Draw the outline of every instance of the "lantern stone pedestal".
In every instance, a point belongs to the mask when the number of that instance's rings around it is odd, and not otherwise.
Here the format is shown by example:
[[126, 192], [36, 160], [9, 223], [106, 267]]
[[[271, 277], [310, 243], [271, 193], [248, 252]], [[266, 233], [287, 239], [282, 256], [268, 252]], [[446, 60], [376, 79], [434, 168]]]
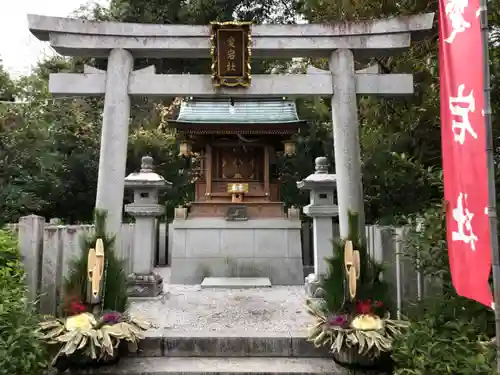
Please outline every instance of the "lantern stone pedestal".
[[334, 197], [334, 193], [336, 185], [336, 175], [328, 173], [328, 169], [329, 165], [326, 157], [318, 157], [315, 161], [315, 173], [301, 181], [297, 182], [297, 187], [302, 190], [310, 190], [310, 204], [303, 208], [303, 213], [313, 219], [313, 240], [314, 262], [314, 274], [310, 274], [305, 279], [306, 291], [310, 297], [322, 297], [317, 295], [316, 291], [322, 278], [326, 275], [328, 268], [325, 258], [332, 256], [333, 247], [332, 243], [333, 237], [333, 227], [332, 218], [338, 215], [338, 207], [335, 203]]
[[125, 211], [131, 214], [135, 219], [135, 230], [132, 263], [132, 272], [127, 278], [127, 289], [129, 297], [156, 297], [163, 291], [163, 278], [153, 272], [154, 262], [154, 252], [156, 240], [156, 230], [155, 219], [164, 213], [164, 207], [158, 204], [158, 192], [162, 189], [171, 187], [171, 183], [153, 171], [153, 159], [148, 156], [142, 158], [141, 169], [139, 173], [133, 173], [125, 178], [125, 187], [134, 190], [134, 202], [125, 206]]

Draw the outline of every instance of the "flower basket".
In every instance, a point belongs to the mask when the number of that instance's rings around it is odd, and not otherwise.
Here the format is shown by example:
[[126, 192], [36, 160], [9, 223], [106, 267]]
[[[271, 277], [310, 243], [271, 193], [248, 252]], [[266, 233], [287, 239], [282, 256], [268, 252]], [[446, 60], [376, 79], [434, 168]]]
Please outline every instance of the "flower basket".
[[63, 319], [57, 319], [41, 322], [38, 331], [40, 338], [52, 347], [55, 354], [51, 365], [62, 372], [68, 369], [78, 369], [115, 364], [119, 361], [120, 355], [125, 349], [125, 343], [132, 350], [137, 349], [138, 342], [144, 337], [144, 331], [150, 327], [149, 323], [144, 322], [133, 317], [115, 312], [111, 312], [99, 317], [89, 313], [83, 313]]
[[352, 316], [346, 315], [334, 315], [328, 317], [324, 310], [320, 309], [309, 303], [307, 307], [309, 313], [315, 317], [316, 323], [310, 330], [309, 339], [316, 347], [328, 346], [333, 357], [334, 361], [346, 367], [359, 368], [387, 369], [391, 367], [391, 361], [390, 354], [394, 338], [401, 334], [401, 330], [408, 326], [408, 322], [379, 317], [373, 314], [359, 313]]
[[113, 354], [98, 358], [93, 359], [86, 355], [85, 351], [78, 351], [68, 356], [63, 354], [58, 356], [53, 363], [53, 367], [59, 372], [64, 372], [67, 370], [82, 370], [104, 366], [116, 365], [119, 361], [121, 354], [122, 350], [114, 350]]
[[365, 369], [388, 370], [392, 369], [392, 360], [389, 352], [382, 352], [376, 357], [372, 357], [359, 353], [359, 349], [358, 345], [353, 347], [344, 347], [338, 352], [332, 352], [333, 360], [344, 367], [350, 368]]

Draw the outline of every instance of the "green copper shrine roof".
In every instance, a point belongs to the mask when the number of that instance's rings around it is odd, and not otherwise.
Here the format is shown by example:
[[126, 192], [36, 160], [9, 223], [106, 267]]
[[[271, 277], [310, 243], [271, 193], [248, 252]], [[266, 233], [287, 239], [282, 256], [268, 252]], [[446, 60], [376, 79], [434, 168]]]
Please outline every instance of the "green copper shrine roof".
[[284, 100], [280, 98], [264, 99], [232, 99], [228, 98], [218, 99], [193, 99], [182, 101], [177, 119], [172, 123], [207, 124], [270, 124], [301, 123], [297, 113], [295, 102], [292, 100]]

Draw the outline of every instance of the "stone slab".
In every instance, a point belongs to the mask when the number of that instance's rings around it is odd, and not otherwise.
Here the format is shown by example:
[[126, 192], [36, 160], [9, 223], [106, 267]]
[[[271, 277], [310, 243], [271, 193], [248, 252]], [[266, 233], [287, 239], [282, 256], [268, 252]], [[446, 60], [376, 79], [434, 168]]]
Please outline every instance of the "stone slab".
[[[82, 56], [107, 57], [110, 50], [117, 48], [127, 49], [137, 58], [143, 57], [198, 58], [209, 56], [210, 45], [209, 41], [210, 31], [209, 26], [181, 25], [160, 25], [108, 22], [98, 22], [87, 20], [28, 15], [29, 29], [39, 40], [50, 41], [52, 47], [59, 53], [69, 56]], [[253, 25], [252, 30], [252, 56], [258, 58], [290, 58], [303, 56], [314, 57], [327, 57], [331, 51], [341, 47], [362, 50], [368, 50], [374, 54], [383, 54], [386, 49], [401, 49], [409, 47], [411, 34], [428, 30], [432, 28], [434, 17], [434, 12], [406, 17], [395, 17], [386, 19], [352, 22], [342, 21], [326, 25], [301, 24], [295, 25]]]
[[201, 288], [218, 288], [241, 289], [271, 287], [271, 283], [269, 278], [263, 277], [206, 277], [201, 284]]
[[303, 275], [302, 252], [300, 236], [300, 222], [286, 219], [273, 219], [251, 220], [243, 222], [229, 222], [223, 219], [208, 219], [195, 218], [173, 222], [172, 250], [171, 284], [183, 284], [192, 285], [199, 284], [207, 277], [225, 278], [230, 277], [242, 277], [269, 278], [272, 285], [303, 285]]
[[331, 358], [327, 348], [315, 348], [313, 344], [307, 341], [307, 336], [303, 333], [262, 332], [250, 334], [242, 330], [238, 330], [221, 334], [216, 332], [208, 333], [195, 332], [191, 333], [177, 332], [171, 332], [167, 330], [147, 331], [146, 338], [139, 343], [139, 349], [137, 353], [128, 353], [129, 356], [156, 357], [284, 357]]
[[161, 293], [153, 297], [140, 297], [128, 296], [128, 301], [131, 302], [136, 302], [155, 301], [163, 301], [167, 299], [168, 299], [168, 293], [160, 292]]
[[[285, 286], [292, 285], [303, 285], [304, 281], [302, 257], [287, 257], [286, 255], [264, 256], [234, 256], [236, 255], [175, 257], [175, 247], [172, 262], [172, 276], [171, 281], [173, 284], [194, 285], [200, 284], [205, 277], [268, 277], [274, 286], [279, 285]], [[275, 247], [276, 249], [283, 248], [283, 245]], [[300, 243], [298, 243], [299, 251], [300, 251]]]
[[[65, 33], [103, 36], [107, 35], [111, 36], [150, 37], [156, 37], [167, 36], [176, 38], [183, 37], [198, 37], [209, 38], [210, 34], [209, 26], [201, 25], [178, 25], [102, 22], [81, 19], [56, 17], [32, 14], [27, 15], [30, 31], [38, 38], [43, 41], [50, 41], [50, 33]], [[416, 31], [424, 31], [432, 28], [435, 13], [424, 13], [407, 17], [394, 17], [382, 19], [374, 19], [369, 21], [351, 22], [340, 21], [326, 25], [318, 24], [301, 24], [275, 25], [265, 24], [252, 26], [252, 38], [265, 37], [280, 37], [301, 36], [307, 37], [318, 36], [324, 37], [333, 36], [360, 35], [394, 33], [400, 33]]]
[[347, 375], [353, 373], [348, 370], [337, 365], [332, 359], [316, 358], [277, 358], [273, 357], [251, 358], [237, 358], [233, 357], [223, 358], [213, 358], [201, 357], [197, 358], [181, 357], [170, 357], [166, 358], [125, 358], [116, 366], [105, 367], [85, 372], [86, 374], [113, 375], [167, 375], [171, 374], [194, 375], [208, 374], [227, 375], [257, 374], [262, 375], [278, 374], [283, 375], [301, 374], [306, 375]]
[[[320, 74], [253, 75], [251, 88], [220, 88], [217, 94], [229, 94], [233, 97], [257, 97], [280, 96], [294, 97], [333, 96], [333, 79], [330, 73]], [[132, 72], [127, 92], [132, 96], [151, 96], [160, 97], [181, 96], [214, 97], [213, 85], [211, 75], [170, 75], [166, 74], [150, 75], [136, 74]], [[357, 73], [355, 77], [357, 94], [381, 96], [390, 96], [411, 95], [414, 91], [412, 74], [369, 74]], [[90, 96], [103, 95], [105, 90], [106, 74], [99, 73], [93, 74], [61, 73], [50, 74], [49, 89], [52, 94], [65, 96], [70, 95], [77, 95]]]

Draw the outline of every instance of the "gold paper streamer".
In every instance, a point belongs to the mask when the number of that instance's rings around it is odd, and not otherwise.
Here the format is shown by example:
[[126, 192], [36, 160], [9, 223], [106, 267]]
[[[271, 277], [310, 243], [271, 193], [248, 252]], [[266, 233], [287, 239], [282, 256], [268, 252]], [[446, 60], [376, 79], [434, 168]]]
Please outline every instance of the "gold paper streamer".
[[104, 263], [105, 259], [103, 239], [97, 239], [95, 250], [90, 248], [88, 255], [88, 275], [91, 286], [92, 296], [96, 299], [101, 291], [101, 282], [104, 272]]

